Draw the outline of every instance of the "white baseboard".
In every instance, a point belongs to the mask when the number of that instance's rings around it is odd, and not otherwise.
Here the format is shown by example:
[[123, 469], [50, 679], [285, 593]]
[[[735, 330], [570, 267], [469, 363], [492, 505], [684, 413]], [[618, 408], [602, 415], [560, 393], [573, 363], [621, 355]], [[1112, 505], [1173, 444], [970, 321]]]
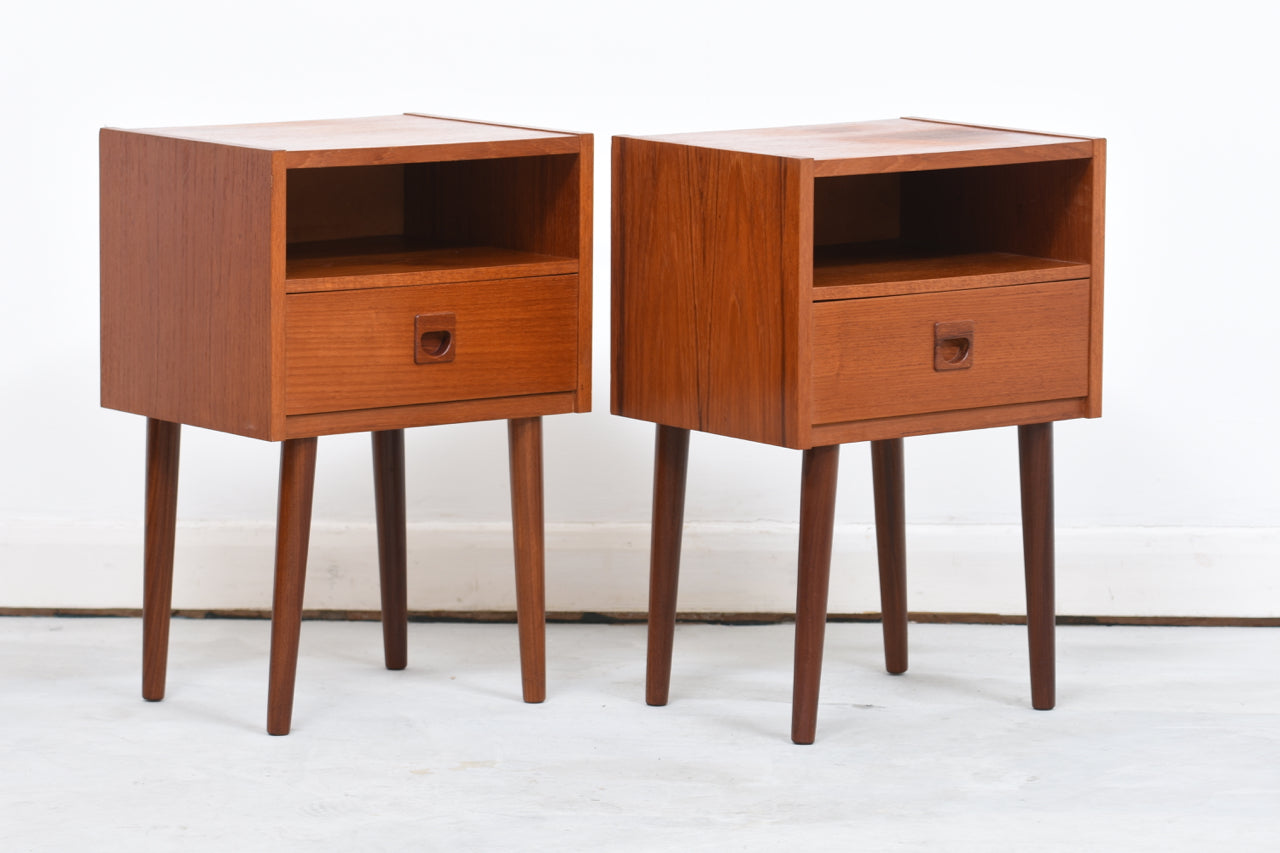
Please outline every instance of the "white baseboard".
[[[1280, 617], [1280, 528], [1088, 528], [1057, 531], [1057, 607], [1059, 614], [1083, 616]], [[116, 525], [10, 521], [0, 526], [0, 608], [112, 609], [141, 606], [141, 529]], [[796, 529], [788, 524], [689, 524], [685, 530], [679, 605], [686, 612], [786, 613], [794, 611]], [[952, 526], [908, 527], [909, 607], [920, 612], [1023, 614], [1020, 531], [1016, 526]], [[483, 611], [514, 610], [512, 551], [508, 525], [478, 524], [416, 524], [409, 527], [409, 605], [412, 610]], [[647, 524], [557, 524], [547, 529], [547, 607], [553, 611], [643, 612], [646, 608], [649, 531]], [[267, 609], [271, 602], [274, 529], [270, 524], [180, 524], [177, 536], [174, 606], [181, 609]], [[310, 609], [376, 610], [379, 606], [374, 526], [316, 523], [312, 534], [305, 606]], [[869, 527], [845, 525], [836, 528], [829, 610], [835, 614], [879, 611], [873, 532]]]

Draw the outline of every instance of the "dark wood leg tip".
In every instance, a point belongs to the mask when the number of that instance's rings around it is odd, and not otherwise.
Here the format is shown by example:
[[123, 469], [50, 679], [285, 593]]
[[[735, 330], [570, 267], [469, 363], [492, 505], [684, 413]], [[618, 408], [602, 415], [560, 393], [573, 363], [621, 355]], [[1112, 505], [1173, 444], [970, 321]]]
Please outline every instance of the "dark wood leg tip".
[[281, 707], [278, 701], [274, 702], [269, 700], [266, 729], [268, 734], [274, 736], [285, 736], [290, 733], [292, 721], [292, 701], [285, 707]]
[[530, 689], [526, 688], [523, 692], [523, 701], [527, 704], [540, 704], [544, 702], [546, 697], [546, 692], [545, 687], [539, 687], [535, 689]]
[[793, 730], [791, 737], [793, 744], [800, 745], [812, 745], [815, 740], [815, 731], [799, 732]]
[[158, 694], [154, 694], [154, 695], [144, 692], [143, 695], [144, 700], [148, 702], [159, 702], [163, 700], [164, 696], [163, 692]]
[[905, 663], [900, 665], [890, 665], [886, 667], [886, 671], [890, 674], [895, 676], [905, 674], [908, 669], [907, 665]]

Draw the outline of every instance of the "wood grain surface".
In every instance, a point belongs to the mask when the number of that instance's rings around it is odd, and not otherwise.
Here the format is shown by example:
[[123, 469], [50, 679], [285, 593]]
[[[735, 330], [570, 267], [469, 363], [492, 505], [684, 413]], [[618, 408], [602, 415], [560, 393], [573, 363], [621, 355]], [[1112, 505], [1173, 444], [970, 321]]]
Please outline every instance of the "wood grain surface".
[[[520, 361], [458, 399], [475, 400], [499, 384], [511, 397], [572, 392], [570, 411], [590, 410], [591, 358], [591, 137], [495, 124], [409, 115], [343, 120], [215, 127], [101, 131], [102, 405], [161, 419], [272, 440], [343, 430], [412, 426], [409, 407], [447, 401], [437, 395], [362, 399], [368, 418], [334, 417], [300, 423], [289, 418], [321, 414], [311, 403], [301, 409], [287, 401], [286, 380], [310, 356], [287, 353], [286, 313], [294, 295], [475, 283], [477, 289], [496, 279], [546, 279], [549, 303], [500, 306], [483, 337], [488, 350], [500, 322], [525, 308], [532, 319], [511, 324], [520, 340], [505, 349]], [[517, 405], [494, 416], [551, 414], [563, 410], [559, 401], [541, 406]], [[492, 408], [465, 406], [425, 417], [491, 416]], [[549, 362], [538, 366], [529, 335], [540, 334]], [[577, 274], [568, 302], [558, 277]], [[533, 385], [518, 387], [519, 376], [533, 378]], [[374, 412], [395, 409], [390, 419]]]
[[783, 250], [788, 198], [798, 202], [800, 191], [787, 192], [787, 180], [798, 181], [799, 173], [787, 173], [777, 158], [617, 138], [614, 180], [619, 204], [615, 211], [614, 352], [615, 413], [660, 423], [777, 444], [784, 443], [787, 426], [784, 399], [789, 373], [798, 367], [787, 362], [788, 339], [797, 340], [800, 266], [809, 262]]
[[821, 301], [969, 289], [1084, 278], [1091, 276], [1088, 264], [1000, 252], [950, 252], [906, 249], [895, 246], [846, 245], [825, 247], [815, 252], [813, 299]]
[[838, 472], [839, 449], [839, 445], [817, 447], [804, 451], [802, 463], [799, 540], [791, 737], [795, 744], [812, 744], [815, 739], [829, 588], [830, 566]]
[[285, 292], [296, 293], [475, 281], [578, 273], [579, 265], [577, 259], [490, 246], [439, 247], [421, 244], [412, 239], [397, 235], [290, 245], [286, 271]]
[[475, 400], [466, 400], [289, 416], [285, 422], [285, 433], [288, 438], [316, 436], [375, 430], [383, 430], [569, 413], [575, 411], [576, 393], [566, 392], [532, 394]]
[[540, 417], [510, 419], [508, 426], [511, 495], [517, 612], [523, 699], [530, 704], [544, 702], [546, 695], [545, 595], [545, 539], [542, 450], [542, 426]]
[[[1089, 289], [1087, 280], [823, 303], [815, 306], [814, 359], [814, 418], [818, 424], [1085, 396], [1088, 389], [1088, 331]], [[949, 321], [972, 321], [975, 327], [970, 369], [940, 372], [934, 369], [935, 324]]]
[[171, 618], [177, 499], [178, 493], [181, 428], [179, 424], [147, 418], [146, 456], [145, 529], [143, 556], [144, 592], [142, 613], [143, 643], [142, 694], [147, 701], [159, 701], [165, 697], [168, 643]]
[[646, 668], [646, 704], [653, 706], [667, 705], [669, 696], [685, 503], [690, 431], [685, 429], [660, 425], [656, 427], [654, 461]]
[[816, 176], [901, 172], [1091, 157], [1093, 144], [1090, 139], [953, 124], [920, 119], [890, 119], [855, 123], [671, 134], [646, 138], [677, 144], [783, 157], [814, 159]]
[[1018, 432], [1021, 498], [1032, 706], [1039, 710], [1051, 710], [1056, 703], [1055, 602], [1054, 590], [1055, 560], [1053, 454], [1053, 432], [1051, 423], [1020, 425]]
[[886, 670], [893, 674], [901, 674], [908, 669], [908, 613], [906, 559], [905, 481], [903, 442], [901, 438], [870, 442], [871, 446], [877, 554], [880, 588], [882, 629]]
[[1090, 195], [1091, 210], [1089, 219], [1090, 231], [1091, 286], [1090, 305], [1090, 369], [1087, 417], [1101, 417], [1102, 411], [1104, 280], [1105, 206], [1106, 139], [1095, 139], [1093, 156], [1087, 178], [1091, 188]]
[[569, 153], [579, 150], [574, 134], [469, 121], [414, 115], [389, 115], [368, 117], [250, 124], [139, 129], [132, 131], [269, 151], [281, 151], [289, 168], [302, 168], [475, 159], [510, 156]]
[[[289, 295], [287, 299], [287, 413], [292, 415], [575, 390], [577, 382], [577, 277], [565, 276]], [[415, 364], [414, 316], [450, 311], [456, 315], [453, 362]]]
[[387, 669], [400, 670], [407, 667], [407, 549], [404, 433], [401, 429], [371, 432], [371, 436], [381, 604], [381, 619], [384, 643], [384, 661]]
[[267, 722], [268, 734], [287, 735], [291, 727], [313, 499], [317, 442], [314, 438], [285, 440], [281, 445], [281, 456], [272, 615]]
[[579, 302], [578, 321], [578, 380], [574, 412], [588, 412], [592, 411], [593, 295], [594, 176], [594, 136], [582, 133], [579, 137], [581, 148], [571, 177], [576, 178], [577, 239], [577, 252], [579, 281], [578, 298]]
[[101, 370], [102, 405], [164, 420], [260, 438], [271, 438], [273, 381], [272, 272], [272, 231], [273, 154], [264, 151], [105, 130], [100, 134]]
[[932, 434], [944, 432], [1011, 426], [1031, 422], [1064, 420], [1086, 416], [1086, 399], [1080, 398], [1053, 400], [946, 411], [904, 416], [850, 421], [813, 425], [812, 436], [813, 443], [845, 443]]

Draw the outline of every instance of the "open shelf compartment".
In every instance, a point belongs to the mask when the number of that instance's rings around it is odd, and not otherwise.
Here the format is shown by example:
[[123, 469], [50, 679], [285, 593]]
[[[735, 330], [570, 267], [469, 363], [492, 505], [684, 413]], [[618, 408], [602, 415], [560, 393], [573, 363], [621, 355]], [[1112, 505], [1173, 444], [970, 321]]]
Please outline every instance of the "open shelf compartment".
[[287, 175], [285, 292], [306, 292], [578, 273], [578, 155], [537, 156], [387, 165], [289, 169]]
[[813, 300], [823, 301], [1087, 278], [1090, 274], [1090, 181], [1088, 160], [1066, 160], [1035, 163], [898, 173], [815, 178], [814, 216]]

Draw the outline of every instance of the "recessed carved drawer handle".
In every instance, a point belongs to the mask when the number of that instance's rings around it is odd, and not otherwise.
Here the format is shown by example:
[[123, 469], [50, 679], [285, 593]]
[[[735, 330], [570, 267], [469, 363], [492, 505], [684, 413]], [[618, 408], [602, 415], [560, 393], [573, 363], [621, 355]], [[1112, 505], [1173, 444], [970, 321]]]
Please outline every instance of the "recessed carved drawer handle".
[[973, 363], [974, 335], [974, 321], [936, 322], [935, 329], [934, 371], [969, 369]]
[[427, 364], [453, 361], [455, 354], [455, 315], [451, 311], [442, 313], [422, 314], [415, 315], [415, 332], [414, 361], [418, 364]]

